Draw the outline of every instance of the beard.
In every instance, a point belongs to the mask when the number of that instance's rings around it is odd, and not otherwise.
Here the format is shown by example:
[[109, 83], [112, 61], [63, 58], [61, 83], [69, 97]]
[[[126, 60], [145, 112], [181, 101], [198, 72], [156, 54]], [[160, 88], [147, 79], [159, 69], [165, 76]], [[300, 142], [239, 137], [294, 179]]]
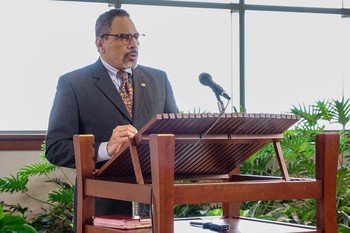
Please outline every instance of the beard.
[[135, 68], [137, 66], [138, 52], [139, 51], [135, 50], [130, 52], [126, 54], [125, 53], [124, 60], [124, 64], [126, 67], [127, 68]]

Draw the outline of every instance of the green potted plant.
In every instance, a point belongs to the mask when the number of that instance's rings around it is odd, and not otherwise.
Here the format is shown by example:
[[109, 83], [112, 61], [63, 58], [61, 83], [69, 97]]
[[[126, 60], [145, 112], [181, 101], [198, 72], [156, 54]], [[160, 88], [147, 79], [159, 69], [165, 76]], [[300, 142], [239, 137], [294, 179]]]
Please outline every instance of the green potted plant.
[[0, 233], [37, 233], [37, 231], [31, 226], [25, 223], [25, 221], [24, 217], [10, 214], [5, 214], [3, 210], [3, 205], [0, 205]]
[[[7, 203], [3, 205], [13, 213], [19, 213], [22, 215], [22, 219], [35, 228], [40, 233], [69, 233], [73, 232], [73, 226], [72, 222], [73, 216], [73, 207], [74, 185], [67, 176], [62, 168], [58, 166], [50, 164], [46, 159], [43, 152], [45, 151], [45, 143], [42, 146], [41, 162], [30, 164], [22, 167], [16, 175], [11, 175], [8, 177], [4, 177], [0, 178], [0, 193], [21, 193], [36, 201], [41, 204], [44, 204], [49, 207], [42, 208], [42, 212], [38, 213], [32, 219], [27, 220], [26, 213], [32, 211], [27, 207], [23, 207], [19, 204], [14, 205]], [[49, 191], [44, 199], [37, 196], [32, 193], [28, 184], [29, 180], [34, 176], [39, 177], [46, 177], [45, 183], [50, 182], [56, 187]], [[58, 170], [62, 172], [64, 178], [59, 179], [52, 173]]]

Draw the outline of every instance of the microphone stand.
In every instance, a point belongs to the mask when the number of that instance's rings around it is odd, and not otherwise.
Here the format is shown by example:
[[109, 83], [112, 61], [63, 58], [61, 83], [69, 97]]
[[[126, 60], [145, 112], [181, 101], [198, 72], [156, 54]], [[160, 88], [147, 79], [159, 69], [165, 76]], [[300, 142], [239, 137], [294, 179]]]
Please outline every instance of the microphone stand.
[[[223, 102], [221, 99], [219, 94], [215, 93], [216, 97], [218, 101], [219, 112], [219, 116], [216, 120], [204, 133], [200, 135], [200, 137], [196, 142], [196, 143], [191, 146], [195, 147], [199, 144], [203, 137], [205, 137], [210, 131], [218, 122], [220, 118], [221, 118], [225, 111], [229, 103], [229, 101], [226, 106], [225, 108]], [[183, 154], [183, 155], [175, 159], [175, 165], [183, 158], [185, 154]]]
[[216, 97], [218, 102], [217, 102], [220, 115], [221, 114], [223, 114], [225, 110], [225, 108], [222, 100], [221, 99], [219, 94], [217, 93], [215, 93]]

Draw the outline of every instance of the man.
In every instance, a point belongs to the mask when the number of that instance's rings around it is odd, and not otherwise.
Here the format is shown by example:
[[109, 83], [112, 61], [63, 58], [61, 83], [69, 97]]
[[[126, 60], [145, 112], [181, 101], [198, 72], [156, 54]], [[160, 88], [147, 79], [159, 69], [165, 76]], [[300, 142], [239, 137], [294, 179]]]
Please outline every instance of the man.
[[[50, 116], [46, 140], [46, 157], [52, 163], [63, 167], [75, 168], [74, 149], [72, 139], [74, 134], [93, 134], [95, 138], [95, 153], [96, 167], [100, 167], [104, 162], [117, 153], [123, 143], [136, 134], [138, 129], [145, 125], [155, 114], [164, 113], [174, 113], [178, 112], [172, 89], [165, 72], [153, 68], [137, 65], [139, 41], [140, 35], [126, 10], [118, 9], [113, 9], [101, 15], [96, 22], [96, 38], [95, 43], [100, 57], [95, 63], [61, 76], [58, 82], [57, 90]], [[97, 199], [96, 204], [96, 215], [115, 214], [131, 214], [131, 203], [104, 199]]]

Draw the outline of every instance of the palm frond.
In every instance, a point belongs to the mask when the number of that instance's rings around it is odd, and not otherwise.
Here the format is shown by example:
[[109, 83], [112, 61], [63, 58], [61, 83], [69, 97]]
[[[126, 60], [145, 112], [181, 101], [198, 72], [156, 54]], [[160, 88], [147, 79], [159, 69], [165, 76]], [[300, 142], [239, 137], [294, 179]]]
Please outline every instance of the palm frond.
[[293, 107], [291, 110], [292, 113], [301, 117], [301, 123], [304, 123], [304, 127], [309, 127], [313, 128], [317, 126], [317, 122], [322, 118], [322, 114], [320, 110], [317, 106], [313, 105], [308, 106], [308, 108], [307, 108], [304, 103], [301, 107], [300, 103], [298, 107], [297, 107], [293, 105]]
[[339, 231], [339, 230], [338, 228], [338, 233], [341, 232], [345, 232], [349, 233], [350, 231], [349, 224], [350, 226], [350, 218], [349, 214], [345, 213], [347, 212], [342, 211], [338, 211], [338, 216], [339, 222], [342, 222], [343, 229], [342, 227], [340, 228], [344, 230]]
[[241, 164], [241, 168], [240, 166], [241, 172], [243, 174], [264, 175], [269, 175], [271, 172], [271, 165], [270, 163], [273, 158], [273, 155], [271, 154], [261, 154], [258, 156], [254, 157], [254, 159], [252, 160], [247, 160]]
[[284, 133], [284, 139], [281, 140], [281, 146], [286, 160], [295, 159], [302, 157], [310, 158], [315, 152], [314, 144], [314, 140], [313, 131], [310, 131], [310, 133], [304, 133], [306, 132], [301, 133], [300, 130], [289, 130]]
[[0, 191], [1, 193], [6, 192], [11, 194], [17, 192], [27, 192], [28, 190], [26, 186], [28, 182], [28, 177], [26, 176], [20, 176], [18, 173], [16, 176], [10, 175], [10, 177], [6, 177], [0, 178]]
[[57, 185], [59, 187], [63, 189], [68, 189], [72, 187], [73, 186], [68, 183], [62, 180], [57, 178], [54, 178], [48, 181], [49, 182], [50, 182]]
[[317, 102], [316, 100], [316, 105], [320, 111], [321, 113], [322, 119], [329, 121], [333, 118], [333, 114], [332, 113], [329, 109], [330, 109], [330, 102], [328, 101], [324, 101], [318, 100]]
[[335, 119], [335, 122], [340, 124], [344, 127], [342, 128], [345, 129], [345, 125], [350, 121], [350, 103], [349, 101], [350, 99], [345, 100], [343, 96], [341, 100], [342, 101], [337, 100], [333, 100], [330, 106], [331, 108], [330, 110], [333, 116], [334, 116], [333, 119]]
[[349, 193], [350, 181], [350, 168], [348, 167], [340, 167], [342, 168], [338, 169], [336, 183], [336, 190], [337, 196], [340, 196], [343, 192], [343, 194], [348, 193]]
[[52, 164], [47, 161], [43, 161], [43, 162], [36, 163], [24, 166], [21, 168], [19, 173], [20, 175], [29, 176], [40, 175], [44, 175], [53, 171], [59, 168], [58, 166]]
[[[340, 146], [339, 150], [340, 154], [342, 154], [346, 152], [350, 152], [350, 134], [348, 132], [341, 130], [340, 132], [339, 130], [340, 138]], [[349, 155], [344, 156], [349, 159], [350, 157]]]
[[59, 203], [68, 204], [72, 203], [72, 202], [74, 195], [74, 187], [67, 189], [61, 189], [53, 191], [48, 194], [49, 201], [53, 203]]
[[25, 212], [26, 214], [29, 210], [29, 208], [27, 207], [22, 207], [19, 203], [15, 204], [5, 204], [4, 202], [3, 206], [6, 207], [7, 211], [13, 213], [19, 213], [23, 216], [22, 217], [26, 219]]

